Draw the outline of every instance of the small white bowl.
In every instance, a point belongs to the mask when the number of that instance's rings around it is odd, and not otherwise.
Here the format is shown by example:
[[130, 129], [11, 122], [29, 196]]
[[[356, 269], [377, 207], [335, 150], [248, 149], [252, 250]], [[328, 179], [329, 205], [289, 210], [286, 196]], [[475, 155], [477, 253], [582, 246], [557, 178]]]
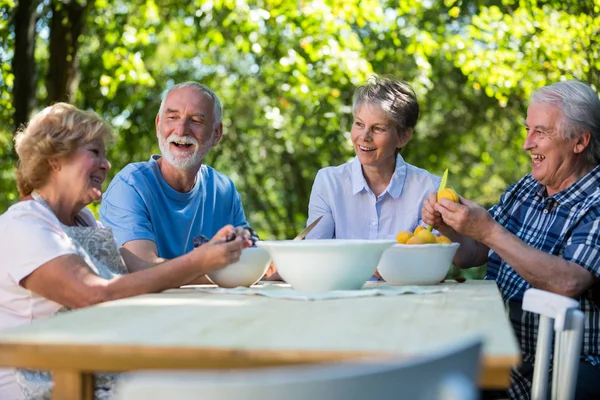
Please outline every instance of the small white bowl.
[[361, 289], [364, 284], [374, 273], [378, 262], [383, 252], [396, 242], [393, 240], [325, 239], [321, 240], [307, 240], [259, 241], [256, 245], [268, 250], [281, 277], [296, 290], [305, 291], [354, 290]]
[[209, 280], [220, 287], [227, 288], [232, 288], [240, 286], [248, 287], [259, 281], [266, 272], [270, 264], [270, 259], [269, 254], [265, 249], [256, 247], [249, 247], [242, 250], [240, 258], [238, 262], [229, 265], [222, 269], [214, 271], [207, 275]]
[[450, 244], [424, 244], [416, 245], [396, 244], [384, 252], [378, 264], [377, 269], [382, 278], [387, 282], [394, 285], [431, 285], [436, 284], [446, 277], [454, 256], [460, 245], [459, 243], [454, 243]]

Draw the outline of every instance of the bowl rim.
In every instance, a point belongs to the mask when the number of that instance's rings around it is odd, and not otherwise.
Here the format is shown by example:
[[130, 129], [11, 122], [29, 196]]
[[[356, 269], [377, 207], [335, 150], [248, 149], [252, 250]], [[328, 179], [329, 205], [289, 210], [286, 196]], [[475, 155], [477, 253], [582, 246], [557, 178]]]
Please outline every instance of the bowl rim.
[[266, 247], [305, 247], [309, 246], [316, 247], [343, 247], [349, 245], [370, 244], [377, 245], [390, 244], [393, 246], [397, 241], [393, 239], [376, 239], [372, 240], [368, 239], [306, 239], [302, 240], [268, 240], [264, 241], [260, 240], [256, 242], [257, 247], [265, 246]]

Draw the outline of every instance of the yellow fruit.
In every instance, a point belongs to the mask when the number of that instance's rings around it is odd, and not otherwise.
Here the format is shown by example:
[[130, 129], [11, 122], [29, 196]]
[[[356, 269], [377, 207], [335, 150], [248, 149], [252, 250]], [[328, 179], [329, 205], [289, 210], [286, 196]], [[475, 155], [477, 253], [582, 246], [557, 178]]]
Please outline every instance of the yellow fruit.
[[421, 237], [417, 235], [415, 235], [408, 239], [406, 243], [407, 244], [411, 245], [426, 244], [426, 241]]
[[448, 237], [441, 235], [437, 237], [436, 238], [436, 243], [441, 244], [451, 244], [452, 242]]
[[397, 243], [401, 244], [405, 244], [406, 243], [408, 239], [409, 239], [414, 235], [410, 232], [406, 231], [402, 231], [398, 233], [396, 237]]
[[436, 243], [436, 239], [434, 234], [426, 229], [422, 229], [424, 230], [420, 230], [415, 236], [418, 236], [422, 238], [425, 242], [426, 243]]
[[427, 229], [423, 226], [417, 226], [413, 232], [414, 236], [415, 235], [420, 231], [424, 229]]
[[438, 192], [437, 196], [437, 200], [439, 203], [440, 199], [444, 198], [456, 203], [459, 203], [459, 199], [458, 195], [453, 189], [449, 188], [446, 188]]

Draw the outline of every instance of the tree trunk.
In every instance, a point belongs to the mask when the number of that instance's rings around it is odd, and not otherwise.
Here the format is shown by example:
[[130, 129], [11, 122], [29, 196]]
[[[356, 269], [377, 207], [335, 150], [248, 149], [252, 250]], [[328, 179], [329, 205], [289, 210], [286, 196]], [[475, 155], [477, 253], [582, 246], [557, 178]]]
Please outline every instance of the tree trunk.
[[14, 116], [14, 127], [17, 129], [28, 121], [31, 112], [35, 106], [36, 102], [36, 96], [35, 89], [36, 85], [34, 52], [35, 48], [35, 26], [39, 15], [36, 10], [42, 0], [19, 0], [14, 15], [15, 45], [14, 56], [12, 62], [12, 71], [14, 75], [13, 100], [13, 104], [15, 109]]
[[74, 0], [63, 2], [59, 0], [53, 0], [51, 5], [52, 9], [52, 18], [50, 24], [49, 63], [46, 85], [48, 94], [47, 103], [50, 104], [61, 101], [66, 102], [74, 102], [80, 76], [77, 53], [79, 46], [79, 38], [82, 34], [87, 10], [88, 2], [83, 5]]

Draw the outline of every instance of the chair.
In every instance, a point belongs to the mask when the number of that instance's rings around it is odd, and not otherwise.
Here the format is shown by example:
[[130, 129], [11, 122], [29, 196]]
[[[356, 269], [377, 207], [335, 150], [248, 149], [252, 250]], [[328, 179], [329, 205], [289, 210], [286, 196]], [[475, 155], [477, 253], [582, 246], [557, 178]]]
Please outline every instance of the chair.
[[537, 289], [527, 289], [524, 296], [522, 307], [524, 311], [529, 311], [540, 315], [532, 388], [532, 400], [546, 400], [548, 393], [548, 376], [552, 342], [555, 331], [552, 383], [551, 399], [565, 400], [574, 398], [582, 343], [584, 320], [584, 314], [579, 309], [579, 303], [574, 299]]
[[206, 371], [149, 371], [124, 374], [116, 386], [114, 400], [151, 400], [166, 399], [189, 400], [193, 399], [296, 400], [404, 399], [417, 400], [473, 400], [478, 398], [478, 391], [475, 385], [480, 365], [481, 340], [472, 340], [461, 345], [427, 357], [399, 361], [385, 358], [354, 360], [346, 363], [302, 365], [259, 369]]

